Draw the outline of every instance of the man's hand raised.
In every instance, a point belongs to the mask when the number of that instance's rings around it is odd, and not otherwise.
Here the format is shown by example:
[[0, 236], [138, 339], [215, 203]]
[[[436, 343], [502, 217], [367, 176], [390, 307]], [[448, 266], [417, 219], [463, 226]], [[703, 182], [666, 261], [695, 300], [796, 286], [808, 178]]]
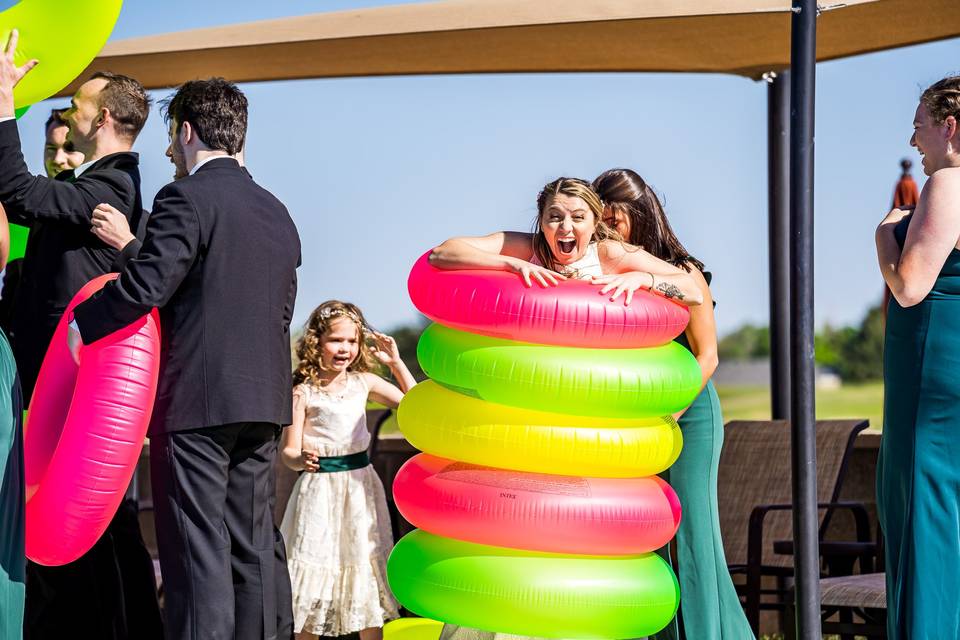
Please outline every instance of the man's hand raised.
[[35, 59], [28, 60], [24, 65], [18, 67], [15, 61], [15, 54], [19, 37], [18, 31], [14, 28], [10, 33], [6, 46], [0, 58], [0, 118], [15, 116], [15, 107], [13, 95], [14, 88], [27, 73], [37, 65], [39, 61]]

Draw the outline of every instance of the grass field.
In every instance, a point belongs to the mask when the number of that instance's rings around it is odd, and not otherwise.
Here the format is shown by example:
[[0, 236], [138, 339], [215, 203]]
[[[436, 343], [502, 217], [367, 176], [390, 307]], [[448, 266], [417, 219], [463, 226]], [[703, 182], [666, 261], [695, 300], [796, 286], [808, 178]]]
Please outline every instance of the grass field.
[[[817, 419], [838, 418], [868, 418], [872, 429], [880, 430], [882, 423], [882, 410], [883, 388], [881, 382], [856, 385], [846, 385], [836, 389], [823, 389], [817, 391]], [[768, 387], [717, 387], [725, 421], [740, 419], [770, 419], [770, 406], [769, 391]], [[383, 435], [396, 434], [398, 430], [395, 417], [391, 417], [381, 430]]]

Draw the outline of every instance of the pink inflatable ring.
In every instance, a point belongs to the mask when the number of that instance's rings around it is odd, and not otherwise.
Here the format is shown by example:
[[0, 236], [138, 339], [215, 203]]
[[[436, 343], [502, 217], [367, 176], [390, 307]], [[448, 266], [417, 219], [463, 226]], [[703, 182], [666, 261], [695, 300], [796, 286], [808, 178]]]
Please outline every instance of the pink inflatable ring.
[[73, 298], [60, 321], [44, 359], [29, 408], [24, 434], [26, 497], [26, 556], [40, 565], [61, 565], [74, 561], [90, 549], [106, 529], [120, 503], [136, 466], [153, 408], [157, 384], [160, 351], [159, 322], [156, 310], [125, 328], [82, 348], [79, 367], [68, 350], [67, 327], [73, 308], [118, 276], [110, 274], [91, 280]]
[[518, 275], [502, 271], [486, 270], [443, 270], [430, 266], [427, 253], [415, 263], [408, 280], [408, 290], [414, 305], [427, 317], [446, 326], [474, 333], [525, 342], [566, 346], [621, 349], [650, 347], [666, 344], [683, 332], [689, 320], [689, 312], [685, 307], [645, 290], [637, 291], [630, 306], [624, 306], [623, 296], [614, 302], [599, 293], [602, 287], [578, 280], [568, 280], [554, 287], [526, 286]]
[[483, 467], [420, 453], [405, 463], [395, 478], [393, 492], [398, 509], [407, 520], [417, 527], [436, 535], [486, 545], [555, 553], [610, 556], [646, 553], [662, 547], [673, 538], [679, 525], [681, 510], [678, 498], [670, 486], [658, 477], [615, 479], [538, 474]]

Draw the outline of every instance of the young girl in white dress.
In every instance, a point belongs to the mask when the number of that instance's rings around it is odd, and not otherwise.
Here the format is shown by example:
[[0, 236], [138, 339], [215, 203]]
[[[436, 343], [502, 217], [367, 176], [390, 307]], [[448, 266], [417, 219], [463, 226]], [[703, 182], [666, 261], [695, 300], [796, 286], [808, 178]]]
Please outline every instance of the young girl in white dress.
[[[280, 527], [286, 543], [293, 598], [294, 628], [298, 640], [359, 632], [361, 640], [381, 640], [383, 623], [399, 616], [398, 604], [390, 592], [386, 578], [386, 561], [393, 544], [391, 527], [383, 486], [366, 456], [370, 439], [365, 416], [368, 398], [393, 408], [416, 382], [401, 359], [394, 339], [369, 330], [360, 310], [350, 303], [327, 301], [312, 312], [296, 350], [300, 362], [294, 375], [293, 424], [284, 431], [280, 454], [285, 465], [302, 472], [293, 489]], [[372, 373], [376, 360], [389, 368], [400, 388]]]

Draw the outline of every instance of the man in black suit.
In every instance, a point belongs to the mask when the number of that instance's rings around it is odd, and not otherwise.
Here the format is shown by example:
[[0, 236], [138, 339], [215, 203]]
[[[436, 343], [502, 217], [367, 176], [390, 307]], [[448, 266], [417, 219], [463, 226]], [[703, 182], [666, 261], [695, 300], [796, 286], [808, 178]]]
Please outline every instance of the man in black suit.
[[[68, 124], [61, 118], [66, 109], [56, 108], [51, 111], [45, 125], [44, 166], [48, 178], [52, 178], [64, 171], [74, 169], [84, 162], [84, 155], [72, 149], [72, 144], [67, 142]], [[19, 281], [23, 260], [22, 256], [8, 262], [4, 271], [0, 301], [0, 326], [8, 335], [12, 335], [11, 323], [13, 315], [13, 303]], [[125, 215], [117, 213], [126, 222]]]
[[[0, 200], [11, 222], [27, 226], [30, 230], [16, 298], [11, 340], [22, 382], [24, 398], [29, 401], [46, 350], [61, 315], [74, 294], [92, 278], [109, 272], [120, 253], [91, 234], [92, 211], [98, 203], [108, 202], [129, 217], [131, 229], [138, 229], [142, 213], [138, 156], [130, 150], [149, 113], [149, 101], [142, 86], [133, 79], [109, 73], [97, 73], [81, 86], [71, 101], [71, 106], [61, 117], [69, 126], [68, 140], [76, 151], [84, 154], [86, 162], [73, 170], [60, 172], [54, 179], [31, 175], [23, 159], [17, 126], [13, 118], [12, 83], [19, 79], [8, 68], [6, 74], [0, 73]], [[17, 68], [4, 56], [5, 67]]]
[[[93, 212], [93, 233], [106, 243], [121, 251], [124, 260], [139, 253], [142, 244], [140, 240], [145, 234], [133, 234], [124, 215], [111, 206], [102, 204]], [[287, 569], [285, 543], [279, 530], [274, 526], [275, 560], [278, 566], [276, 573], [277, 602], [291, 602], [291, 586]], [[291, 639], [294, 635], [293, 629], [294, 621], [291, 608], [280, 606], [277, 609], [277, 638]], [[276, 514], [276, 500], [275, 474], [271, 474], [271, 480], [275, 482], [269, 493], [271, 499], [270, 512]], [[244, 163], [242, 150], [235, 157], [243, 170], [252, 178]], [[144, 225], [149, 217], [145, 214], [143, 220]], [[278, 446], [280, 434], [277, 434]]]
[[[152, 640], [162, 637], [162, 626], [157, 598], [153, 564], [139, 529], [138, 506], [135, 500], [125, 498], [104, 534], [89, 551], [72, 563], [51, 568], [28, 562], [27, 577], [25, 639], [32, 640], [62, 637], [63, 619], [70, 619], [75, 632], [100, 638], [121, 640], [135, 636], [140, 640]], [[61, 117], [66, 109], [53, 109], [47, 123], [44, 156], [47, 177], [51, 178], [83, 164], [85, 158], [67, 142], [68, 125]], [[55, 239], [60, 228], [54, 224], [46, 229], [46, 237]], [[126, 226], [128, 217], [114, 209], [116, 215]], [[42, 246], [35, 256], [52, 259], [58, 256], [45, 256]], [[75, 229], [68, 225], [65, 232], [75, 234]], [[90, 270], [98, 269], [100, 263], [91, 263]], [[141, 228], [147, 217], [141, 216]]]
[[151, 470], [161, 567], [165, 587], [166, 635], [172, 639], [276, 638], [277, 609], [292, 605], [278, 597], [273, 526], [270, 497], [277, 431], [291, 420], [290, 323], [296, 291], [296, 271], [300, 257], [299, 235], [284, 205], [246, 174], [233, 156], [244, 146], [248, 101], [236, 87], [222, 78], [184, 83], [166, 105], [172, 143], [167, 152], [175, 165], [175, 180], [157, 193], [139, 254], [127, 264], [120, 277], [75, 310], [75, 322], [86, 345], [124, 327], [156, 307], [160, 310], [162, 343], [159, 387], [151, 425]]
[[[128, 77], [98, 72], [80, 87], [68, 108], [47, 128], [47, 146], [58, 142], [63, 129], [51, 125], [66, 123], [66, 140], [83, 163], [71, 170], [45, 150], [45, 165], [56, 177], [31, 177], [23, 160], [16, 123], [13, 119], [13, 87], [33, 65], [32, 61], [20, 68], [12, 61], [17, 39], [14, 31], [0, 59], [0, 199], [12, 221], [30, 228], [12, 319], [13, 347], [24, 388], [24, 399], [29, 399], [48, 345], [66, 305], [87, 281], [110, 271], [120, 254], [91, 234], [91, 208], [104, 201], [114, 203], [138, 229], [141, 213], [138, 156], [130, 150], [149, 113], [149, 100], [142, 86]], [[60, 638], [68, 621], [74, 632], [86, 636], [119, 640], [133, 635], [129, 625], [137, 624], [138, 637], [151, 638], [161, 633], [151, 562], [139, 533], [135, 506], [125, 503], [103, 537], [79, 560], [61, 567], [28, 566], [25, 630], [27, 639]]]

